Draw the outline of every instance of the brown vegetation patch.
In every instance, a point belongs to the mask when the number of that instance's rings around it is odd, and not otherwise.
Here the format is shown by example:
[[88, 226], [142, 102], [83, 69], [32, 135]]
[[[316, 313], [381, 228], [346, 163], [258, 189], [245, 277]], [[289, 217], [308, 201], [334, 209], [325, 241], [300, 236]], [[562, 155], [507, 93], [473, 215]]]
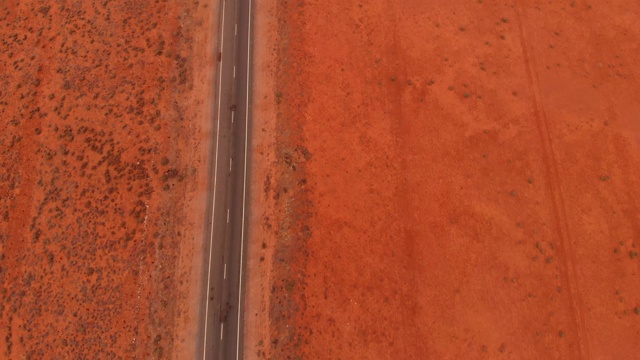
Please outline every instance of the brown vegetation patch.
[[0, 358], [168, 358], [179, 355], [186, 337], [181, 333], [195, 322], [191, 301], [194, 267], [201, 229], [191, 209], [197, 206], [206, 152], [199, 145], [206, 144], [204, 120], [209, 122], [205, 100], [209, 68], [192, 58], [206, 50], [211, 32], [210, 2], [50, 1], [22, 1], [0, 6], [0, 128], [0, 309]]

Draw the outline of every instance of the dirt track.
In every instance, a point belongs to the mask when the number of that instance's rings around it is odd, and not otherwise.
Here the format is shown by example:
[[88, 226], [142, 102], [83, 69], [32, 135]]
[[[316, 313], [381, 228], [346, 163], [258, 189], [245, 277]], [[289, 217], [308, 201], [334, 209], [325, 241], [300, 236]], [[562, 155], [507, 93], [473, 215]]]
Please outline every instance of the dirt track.
[[0, 128], [0, 359], [45, 358], [108, 359], [193, 358], [199, 303], [202, 253], [201, 248], [206, 185], [211, 92], [215, 61], [211, 46], [215, 45], [215, 2], [39, 1], [11, 1], [0, 4]]
[[637, 286], [640, 267], [640, 162], [639, 91], [640, 28], [636, 21], [640, 6], [635, 1], [617, 1], [613, 4], [576, 2], [519, 4], [507, 1], [379, 1], [359, 4], [335, 0], [262, 4], [256, 24], [264, 41], [256, 62], [262, 76], [254, 110], [263, 121], [257, 129], [256, 165], [254, 191], [257, 213], [254, 247], [249, 265], [255, 291], [249, 299], [257, 313], [247, 321], [257, 331], [246, 336], [248, 352], [259, 358], [360, 358], [364, 359], [485, 358], [625, 358], [640, 352], [640, 290]]

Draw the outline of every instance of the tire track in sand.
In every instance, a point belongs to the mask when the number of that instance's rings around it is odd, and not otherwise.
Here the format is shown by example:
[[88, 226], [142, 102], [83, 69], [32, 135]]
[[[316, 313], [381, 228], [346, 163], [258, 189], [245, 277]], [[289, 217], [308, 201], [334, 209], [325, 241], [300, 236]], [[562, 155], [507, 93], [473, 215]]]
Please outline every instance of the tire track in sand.
[[576, 331], [578, 358], [583, 359], [591, 359], [589, 348], [589, 343], [585, 329], [584, 304], [580, 291], [576, 268], [576, 261], [573, 246], [573, 242], [566, 215], [565, 202], [560, 180], [557, 160], [553, 148], [547, 116], [540, 95], [539, 78], [534, 66], [536, 60], [527, 45], [527, 35], [523, 25], [522, 9], [515, 3], [517, 21], [524, 64], [527, 74], [528, 85], [533, 97], [532, 108], [539, 137], [541, 141], [543, 150], [543, 161], [549, 178], [547, 184], [551, 199], [555, 220], [555, 230], [559, 243], [559, 256], [562, 260], [559, 267], [561, 274], [562, 282], [566, 284], [571, 303], [570, 315]]

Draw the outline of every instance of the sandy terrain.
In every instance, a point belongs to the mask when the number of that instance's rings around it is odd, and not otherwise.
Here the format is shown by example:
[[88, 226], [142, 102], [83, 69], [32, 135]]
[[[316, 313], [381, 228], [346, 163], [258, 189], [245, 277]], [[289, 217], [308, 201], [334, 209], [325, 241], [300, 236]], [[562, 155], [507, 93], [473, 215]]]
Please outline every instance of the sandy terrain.
[[217, 22], [213, 1], [3, 1], [0, 7], [0, 128], [0, 331], [0, 359], [185, 359], [193, 357], [198, 318], [202, 257], [201, 253], [211, 115], [210, 103], [215, 62], [213, 47]]
[[528, 359], [630, 359], [640, 352], [640, 257], [640, 97], [640, 49], [639, 2], [628, 0], [610, 2], [468, 1], [308, 1], [264, 2], [258, 6], [256, 67], [255, 123], [252, 246], [250, 251], [246, 354], [255, 359], [474, 359], [497, 358]]

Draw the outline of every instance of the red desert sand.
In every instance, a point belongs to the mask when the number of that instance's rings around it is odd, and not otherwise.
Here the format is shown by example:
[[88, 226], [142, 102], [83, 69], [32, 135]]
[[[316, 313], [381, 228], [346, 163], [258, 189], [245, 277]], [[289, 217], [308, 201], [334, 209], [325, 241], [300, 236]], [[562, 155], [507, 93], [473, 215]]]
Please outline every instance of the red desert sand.
[[418, 1], [271, 0], [257, 2], [254, 113], [252, 220], [245, 353], [249, 359], [633, 359], [640, 353], [640, 122], [640, 24], [639, 1]]
[[7, 1], [0, 3], [0, 258], [0, 359], [189, 359], [195, 357], [202, 265], [202, 244], [211, 116], [210, 110], [215, 69], [214, 49], [217, 25], [217, 1]]

